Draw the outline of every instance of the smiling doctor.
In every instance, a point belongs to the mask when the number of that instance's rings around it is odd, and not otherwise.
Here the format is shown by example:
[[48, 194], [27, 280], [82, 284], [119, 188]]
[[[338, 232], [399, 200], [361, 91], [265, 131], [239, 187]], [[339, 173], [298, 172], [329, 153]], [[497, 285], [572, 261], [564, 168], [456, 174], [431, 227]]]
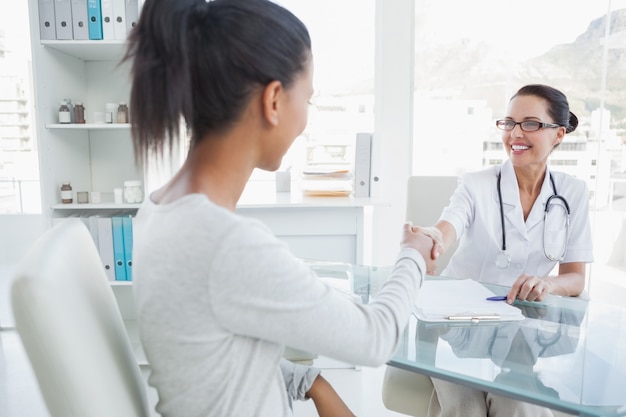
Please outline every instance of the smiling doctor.
[[[551, 86], [535, 84], [522, 87], [510, 100], [505, 118], [496, 121], [496, 127], [502, 130], [502, 141], [509, 158], [500, 165], [461, 176], [459, 185], [435, 226], [420, 229], [435, 239], [442, 253], [458, 239], [459, 246], [441, 275], [459, 278], [470, 278], [485, 282], [511, 286], [507, 302], [512, 303], [515, 298], [531, 301], [540, 300], [548, 293], [570, 296], [580, 295], [585, 285], [586, 264], [593, 261], [591, 235], [588, 211], [588, 191], [586, 183], [567, 174], [549, 170], [547, 163], [549, 155], [578, 124], [578, 118], [570, 112], [566, 95]], [[556, 264], [559, 272], [553, 274]]]
[[[505, 118], [496, 122], [496, 127], [502, 130], [502, 140], [509, 159], [500, 165], [462, 176], [457, 188], [436, 224], [430, 227], [414, 227], [432, 237], [441, 254], [458, 239], [459, 246], [441, 275], [459, 278], [467, 278], [508, 286], [507, 302], [512, 303], [516, 299], [531, 301], [542, 300], [549, 293], [567, 296], [579, 296], [585, 287], [586, 264], [593, 261], [590, 225], [588, 211], [588, 189], [584, 181], [563, 173], [551, 171], [547, 164], [549, 155], [578, 124], [578, 118], [570, 111], [566, 96], [557, 89], [544, 85], [528, 85], [521, 88], [510, 100]], [[432, 378], [434, 390], [429, 407], [429, 417], [466, 416], [552, 416], [548, 409]]]

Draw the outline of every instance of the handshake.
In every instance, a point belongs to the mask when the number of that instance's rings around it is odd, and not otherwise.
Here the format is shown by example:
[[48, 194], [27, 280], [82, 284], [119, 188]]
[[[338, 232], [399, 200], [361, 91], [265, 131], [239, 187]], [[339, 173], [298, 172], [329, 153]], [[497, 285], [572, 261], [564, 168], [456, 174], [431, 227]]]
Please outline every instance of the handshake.
[[427, 274], [433, 275], [437, 266], [436, 260], [445, 250], [443, 236], [442, 232], [434, 226], [428, 227], [413, 226], [411, 222], [407, 222], [404, 226], [403, 233], [403, 237], [401, 243], [401, 248], [409, 247], [418, 251], [425, 260], [427, 268]]

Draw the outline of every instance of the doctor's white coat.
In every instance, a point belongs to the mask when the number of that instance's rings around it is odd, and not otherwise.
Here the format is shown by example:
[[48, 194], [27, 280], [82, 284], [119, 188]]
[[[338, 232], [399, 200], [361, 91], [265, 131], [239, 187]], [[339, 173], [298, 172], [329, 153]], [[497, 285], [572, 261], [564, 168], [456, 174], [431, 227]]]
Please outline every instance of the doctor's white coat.
[[[548, 198], [554, 194], [550, 180], [550, 171], [548, 167], [541, 191], [526, 220], [524, 222], [516, 176], [511, 162], [507, 160], [502, 165], [463, 175], [449, 205], [443, 211], [439, 220], [447, 220], [456, 230], [459, 246], [441, 275], [458, 278], [469, 278], [484, 282], [510, 286], [523, 273], [540, 276], [548, 275], [558, 263], [547, 258], [544, 252], [544, 209]], [[567, 174], [552, 172], [557, 194], [563, 197], [568, 203], [571, 211], [567, 236], [566, 252], [562, 262], [593, 262], [592, 242], [589, 218], [588, 191], [586, 183]], [[506, 251], [511, 260], [509, 266], [503, 269], [495, 265], [496, 256], [502, 251], [502, 231], [500, 209], [497, 187], [497, 175], [501, 171], [501, 189], [505, 231]]]

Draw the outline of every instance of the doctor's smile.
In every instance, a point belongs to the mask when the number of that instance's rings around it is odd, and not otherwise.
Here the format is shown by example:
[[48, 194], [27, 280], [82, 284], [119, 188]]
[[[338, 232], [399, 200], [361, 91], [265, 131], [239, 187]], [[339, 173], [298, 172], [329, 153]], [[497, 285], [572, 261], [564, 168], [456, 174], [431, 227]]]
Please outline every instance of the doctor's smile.
[[519, 152], [527, 150], [531, 148], [531, 146], [519, 144], [512, 144], [511, 146], [511, 150], [515, 152]]

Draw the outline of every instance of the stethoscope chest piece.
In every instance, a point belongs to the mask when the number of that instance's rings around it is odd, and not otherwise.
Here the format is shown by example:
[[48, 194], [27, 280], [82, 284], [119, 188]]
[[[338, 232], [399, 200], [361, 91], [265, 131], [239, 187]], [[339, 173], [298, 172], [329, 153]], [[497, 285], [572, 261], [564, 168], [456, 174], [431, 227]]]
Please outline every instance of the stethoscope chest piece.
[[495, 261], [496, 266], [502, 269], [507, 269], [510, 263], [510, 257], [506, 252], [502, 251], [497, 254]]

